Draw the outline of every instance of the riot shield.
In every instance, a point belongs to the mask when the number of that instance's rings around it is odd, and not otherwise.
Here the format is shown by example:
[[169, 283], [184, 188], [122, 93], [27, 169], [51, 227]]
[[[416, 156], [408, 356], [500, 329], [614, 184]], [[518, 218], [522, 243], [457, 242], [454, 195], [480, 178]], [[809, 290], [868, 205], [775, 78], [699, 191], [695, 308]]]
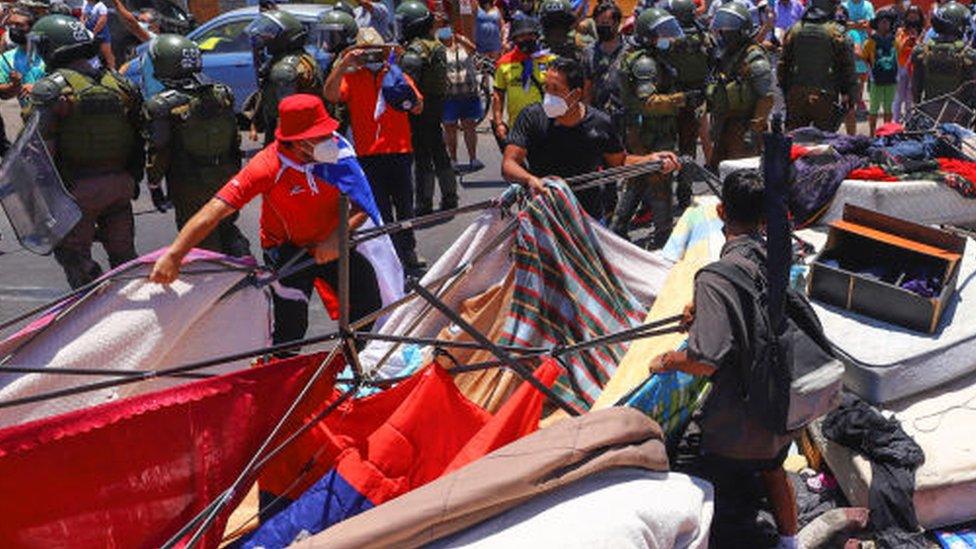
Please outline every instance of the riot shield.
[[48, 255], [82, 218], [82, 212], [65, 187], [42, 138], [38, 130], [38, 116], [36, 112], [28, 121], [24, 129], [0, 164], [0, 203], [10, 222], [21, 245], [27, 250], [42, 255]]

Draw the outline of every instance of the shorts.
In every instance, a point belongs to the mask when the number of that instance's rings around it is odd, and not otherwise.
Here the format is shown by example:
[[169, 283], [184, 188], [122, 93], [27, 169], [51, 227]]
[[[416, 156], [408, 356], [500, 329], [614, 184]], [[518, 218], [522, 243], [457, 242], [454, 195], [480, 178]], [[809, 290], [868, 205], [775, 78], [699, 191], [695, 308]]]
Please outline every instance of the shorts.
[[888, 114], [892, 113], [892, 107], [894, 100], [897, 84], [878, 84], [871, 82], [869, 86], [869, 96], [870, 100], [869, 115], [876, 115], [881, 111]]
[[449, 98], [444, 102], [443, 122], [454, 123], [463, 120], [479, 120], [483, 115], [483, 111], [480, 98], [476, 96], [470, 97]]

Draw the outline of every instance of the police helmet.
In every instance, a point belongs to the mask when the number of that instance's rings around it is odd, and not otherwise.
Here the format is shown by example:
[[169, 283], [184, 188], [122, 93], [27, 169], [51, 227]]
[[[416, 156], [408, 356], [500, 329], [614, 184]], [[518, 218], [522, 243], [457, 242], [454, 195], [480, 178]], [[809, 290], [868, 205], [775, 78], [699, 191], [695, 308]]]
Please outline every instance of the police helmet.
[[739, 2], [734, 1], [725, 4], [717, 10], [712, 20], [710, 29], [719, 46], [724, 49], [737, 49], [739, 45], [749, 40], [754, 27], [754, 21], [748, 8]]
[[960, 38], [964, 36], [970, 27], [971, 13], [967, 7], [953, 0], [944, 4], [937, 9], [932, 17], [931, 23], [933, 28], [940, 37]]
[[653, 7], [642, 10], [636, 22], [636, 39], [639, 44], [646, 47], [651, 46], [662, 41], [671, 41], [682, 38], [684, 34], [682, 29], [676, 18], [662, 9]]
[[576, 18], [572, 6], [568, 0], [544, 0], [539, 7], [539, 15], [542, 27], [558, 26], [569, 27], [575, 22]]
[[510, 30], [510, 39], [514, 41], [516, 39], [523, 36], [532, 35], [539, 36], [542, 31], [541, 26], [537, 18], [525, 14], [521, 12], [517, 12], [512, 19]]
[[203, 69], [201, 52], [197, 44], [182, 35], [172, 34], [160, 34], [152, 43], [149, 50], [149, 56], [152, 61], [155, 77], [161, 81], [178, 81], [191, 78]]
[[316, 28], [322, 48], [331, 53], [337, 53], [354, 44], [358, 31], [358, 26], [353, 16], [343, 11], [335, 9], [326, 12], [319, 17]]
[[28, 36], [29, 43], [40, 55], [48, 67], [53, 68], [61, 67], [77, 59], [87, 59], [95, 56], [98, 51], [98, 45], [92, 33], [78, 20], [72, 17], [63, 15], [50, 15], [42, 18], [35, 23]]
[[274, 10], [261, 13], [244, 31], [250, 38], [253, 50], [265, 50], [272, 55], [280, 54], [302, 48], [307, 38], [308, 32], [299, 20], [293, 15], [283, 10]]
[[664, 6], [667, 11], [676, 18], [680, 25], [686, 28], [693, 26], [696, 20], [696, 7], [693, 0], [668, 0]]
[[428, 8], [426, 4], [417, 0], [407, 0], [399, 5], [395, 11], [395, 15], [397, 30], [399, 36], [401, 40], [410, 40], [414, 38], [428, 35], [433, 26], [434, 20], [433, 15]]

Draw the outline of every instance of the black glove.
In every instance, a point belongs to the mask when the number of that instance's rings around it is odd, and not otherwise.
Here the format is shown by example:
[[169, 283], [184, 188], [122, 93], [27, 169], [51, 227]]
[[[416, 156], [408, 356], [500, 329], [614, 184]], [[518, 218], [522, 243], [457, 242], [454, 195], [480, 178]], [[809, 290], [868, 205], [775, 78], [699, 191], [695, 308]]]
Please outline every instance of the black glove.
[[690, 90], [684, 92], [685, 105], [689, 107], [696, 108], [701, 105], [705, 98], [704, 90]]
[[149, 187], [151, 199], [153, 204], [160, 213], [165, 213], [168, 208], [168, 199], [161, 185]]

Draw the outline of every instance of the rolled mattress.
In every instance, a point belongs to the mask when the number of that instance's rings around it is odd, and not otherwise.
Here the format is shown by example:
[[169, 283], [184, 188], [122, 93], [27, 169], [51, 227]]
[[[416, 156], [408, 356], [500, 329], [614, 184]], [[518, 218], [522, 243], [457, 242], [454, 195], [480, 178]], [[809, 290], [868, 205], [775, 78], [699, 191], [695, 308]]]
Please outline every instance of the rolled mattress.
[[[914, 503], [919, 524], [927, 529], [942, 527], [976, 519], [976, 374], [971, 374], [948, 385], [883, 407], [885, 411], [894, 413], [905, 432], [915, 440], [925, 453], [925, 463], [917, 470]], [[824, 438], [817, 421], [809, 428], [813, 438], [852, 505], [867, 507], [871, 480], [871, 465], [867, 460], [848, 449]]]
[[[962, 197], [959, 193], [945, 185], [931, 180], [920, 180], [889, 182], [858, 180], [845, 180], [840, 185], [832, 203], [817, 223], [826, 224], [842, 217], [845, 204], [852, 204], [921, 224], [945, 224], [968, 225], [976, 223], [976, 201]], [[720, 163], [719, 172], [722, 178], [735, 170], [748, 168], [755, 169], [759, 167], [759, 157], [752, 157], [736, 160], [728, 160]]]

